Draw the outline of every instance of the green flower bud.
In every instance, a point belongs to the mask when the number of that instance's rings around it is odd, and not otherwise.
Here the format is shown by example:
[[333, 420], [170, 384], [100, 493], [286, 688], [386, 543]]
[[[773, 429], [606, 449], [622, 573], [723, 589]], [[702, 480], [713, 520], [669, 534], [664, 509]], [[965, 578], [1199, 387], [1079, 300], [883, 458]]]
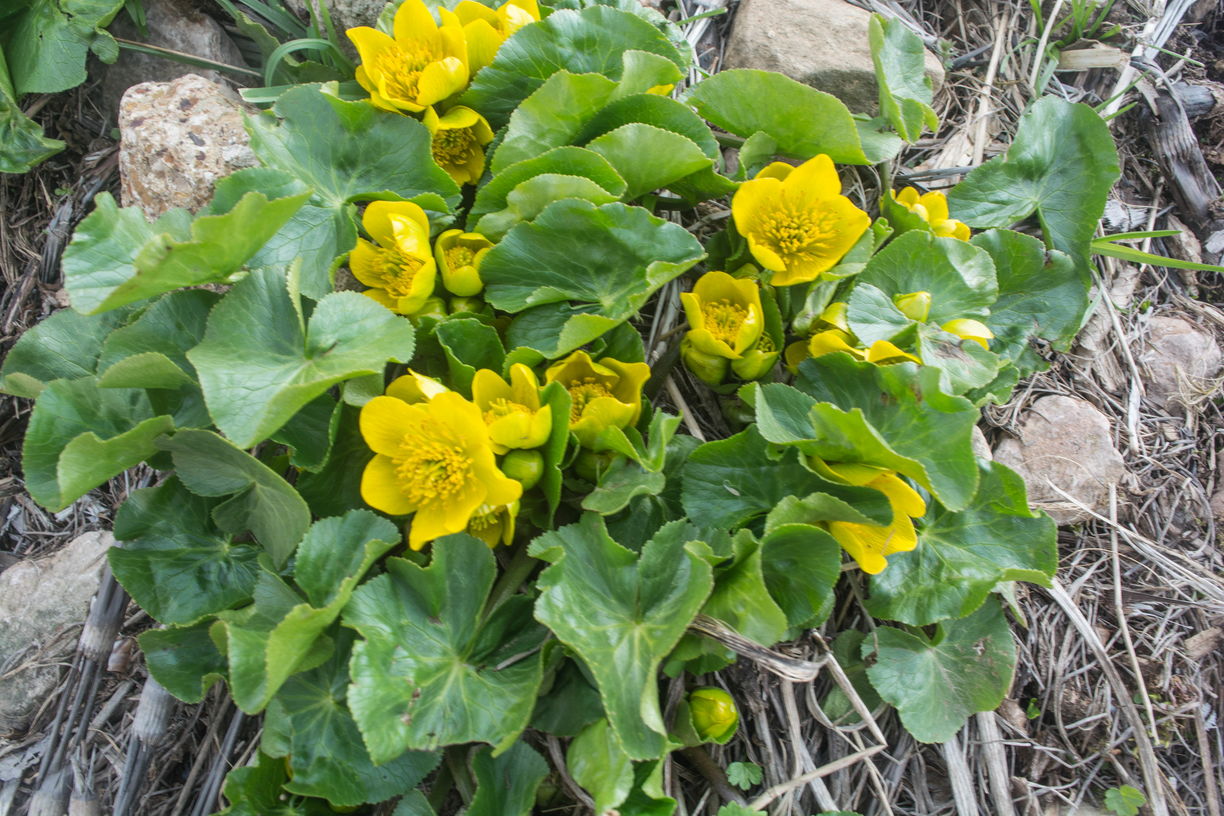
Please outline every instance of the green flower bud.
[[524, 491], [531, 489], [541, 480], [544, 470], [544, 462], [541, 454], [535, 450], [512, 450], [502, 459], [501, 470], [508, 477], [521, 483]]
[[894, 296], [893, 300], [894, 304], [906, 317], [919, 322], [925, 322], [928, 318], [931, 305], [931, 293], [926, 291], [918, 291], [912, 293]]
[[702, 381], [708, 385], [715, 386], [721, 384], [727, 375], [730, 361], [726, 358], [710, 354], [698, 349], [686, 336], [681, 347], [681, 356], [687, 368]]
[[731, 696], [720, 688], [710, 687], [702, 687], [690, 693], [688, 701], [690, 715], [694, 730], [703, 741], [724, 744], [734, 735], [737, 728], [739, 716], [735, 703]]

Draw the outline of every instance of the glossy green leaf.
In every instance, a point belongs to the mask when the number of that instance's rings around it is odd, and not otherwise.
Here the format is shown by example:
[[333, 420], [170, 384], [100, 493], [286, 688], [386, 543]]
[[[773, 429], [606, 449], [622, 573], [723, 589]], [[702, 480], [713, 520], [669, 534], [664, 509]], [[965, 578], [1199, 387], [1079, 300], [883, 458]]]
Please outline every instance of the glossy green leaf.
[[591, 795], [596, 813], [606, 813], [617, 808], [628, 796], [634, 783], [633, 763], [621, 748], [615, 734], [606, 719], [600, 719], [587, 727], [570, 743], [566, 755], [566, 766], [574, 781]]
[[711, 567], [684, 542], [674, 537], [655, 538], [645, 544], [640, 556], [609, 538], [601, 516], [587, 513], [579, 523], [540, 535], [532, 544], [531, 553], [553, 564], [536, 580], [540, 593], [535, 609], [536, 618], [549, 627], [560, 640], [579, 654], [596, 679], [610, 722], [626, 753], [634, 759], [658, 758], [664, 750], [666, 731], [658, 701], [657, 672], [660, 663], [678, 641], [712, 589]]
[[318, 471], [327, 463], [337, 432], [341, 415], [340, 403], [326, 393], [308, 403], [271, 437], [275, 441], [286, 446], [290, 452], [290, 461], [293, 466], [305, 471]]
[[363, 576], [380, 557], [401, 541], [400, 533], [392, 523], [367, 510], [354, 510], [341, 517], [324, 519], [314, 523], [306, 533], [298, 548], [294, 569], [295, 581], [306, 597], [306, 603], [295, 597], [283, 602], [279, 596], [275, 605], [260, 607], [260, 596], [256, 596], [256, 623], [229, 622], [226, 632], [231, 644], [231, 690], [236, 703], [250, 714], [262, 710], [290, 676], [308, 661], [320, 638], [337, 618]]
[[468, 218], [469, 228], [473, 228], [485, 215], [507, 209], [510, 194], [526, 182], [538, 176], [578, 177], [588, 179], [601, 189], [618, 198], [626, 191], [625, 182], [611, 165], [601, 155], [580, 147], [567, 146], [555, 148], [537, 156], [512, 164], [501, 171], [479, 189]]
[[[877, 456], [886, 460], [877, 464], [899, 470], [929, 489], [949, 509], [964, 509], [978, 488], [978, 474], [970, 440], [979, 413], [968, 400], [945, 393], [940, 386], [941, 372], [909, 363], [881, 366], [857, 362], [840, 352], [803, 362], [795, 386], [819, 401], [811, 410], [815, 441], [803, 449], [830, 462], [872, 462]], [[900, 459], [888, 455], [890, 451], [920, 465], [917, 470]]]
[[104, 342], [109, 335], [131, 318], [132, 309], [119, 309], [96, 315], [82, 315], [68, 308], [55, 313], [25, 331], [10, 350], [0, 371], [0, 391], [22, 397], [36, 398], [48, 382], [58, 379], [77, 379], [95, 373]]
[[692, 453], [683, 469], [682, 502], [688, 517], [701, 519], [703, 524], [719, 529], [735, 529], [772, 510], [788, 497], [825, 493], [829, 505], [851, 514], [855, 520], [862, 521], [865, 517], [851, 506], [863, 500], [875, 501], [878, 491], [834, 484], [823, 479], [802, 465], [795, 451], [773, 448], [762, 436], [757, 427], [752, 426], [728, 439], [704, 443]]
[[471, 758], [471, 768], [477, 783], [476, 793], [467, 812], [468, 816], [526, 816], [534, 812], [537, 788], [550, 772], [548, 764], [533, 748], [519, 740], [498, 756], [493, 756], [493, 749], [485, 747], [478, 749]]
[[329, 275], [334, 258], [352, 249], [357, 235], [353, 202], [372, 199], [413, 199], [424, 194], [441, 197], [433, 203], [417, 200], [427, 209], [444, 210], [458, 201], [459, 186], [432, 160], [430, 131], [414, 118], [376, 109], [366, 101], [348, 102], [320, 91], [317, 86], [303, 86], [280, 95], [273, 109], [276, 116], [265, 114], [248, 119], [252, 149], [265, 165], [283, 171], [314, 190], [309, 202], [260, 250], [261, 265], [283, 266], [299, 255], [303, 257], [302, 288], [307, 297], [318, 298], [331, 290]]
[[787, 624], [792, 630], [817, 626], [827, 618], [833, 609], [835, 584], [840, 576], [841, 549], [837, 542], [823, 529], [807, 524], [788, 523], [769, 529], [761, 543], [761, 570], [768, 593], [785, 614]]
[[587, 144], [587, 148], [605, 157], [629, 185], [624, 198], [631, 200], [651, 191], [668, 186], [697, 172], [711, 168], [713, 162], [693, 141], [682, 135], [651, 125], [639, 123], [629, 123], [595, 138]]
[[360, 433], [358, 419], [359, 409], [343, 404], [337, 423], [336, 437], [329, 452], [327, 461], [319, 471], [300, 473], [294, 486], [308, 504], [315, 517], [342, 515], [349, 510], [366, 506], [360, 495], [361, 475], [373, 454]]
[[662, 56], [681, 68], [687, 68], [687, 60], [655, 26], [636, 15], [603, 6], [594, 6], [578, 11], [556, 11], [541, 22], [523, 28], [501, 46], [493, 62], [479, 72], [459, 102], [480, 111], [496, 129], [505, 124], [516, 107], [557, 71], [565, 70], [578, 74], [597, 73], [618, 81], [626, 72], [627, 54], [638, 50]]
[[460, 533], [434, 542], [431, 566], [423, 568], [407, 560], [392, 558], [386, 562], [387, 572], [367, 582], [355, 592], [345, 612], [344, 625], [356, 628], [363, 638], [353, 649], [348, 701], [374, 762], [385, 762], [408, 749], [429, 750], [456, 742], [488, 742], [503, 750], [513, 743], [528, 722], [541, 680], [540, 656], [536, 650], [547, 632], [530, 621], [530, 601], [523, 595], [511, 597], [482, 619], [483, 610], [494, 579], [495, 561], [485, 543]]
[[931, 105], [933, 95], [931, 80], [925, 75], [924, 54], [925, 50], [921, 39], [909, 29], [902, 20], [873, 13], [868, 23], [868, 34], [879, 93], [880, 112], [905, 141], [913, 144], [920, 137], [924, 126], [931, 131], [938, 131], [939, 121]]
[[135, 490], [115, 515], [114, 536], [125, 544], [108, 552], [110, 564], [116, 578], [143, 610], [159, 622], [171, 624], [191, 624], [202, 618], [249, 601], [257, 579], [259, 546], [233, 541], [232, 536], [216, 528], [210, 513], [218, 502], [194, 495], [172, 477], [156, 487]]
[[580, 199], [599, 205], [615, 202], [620, 199], [586, 177], [555, 174], [541, 174], [520, 183], [506, 197], [506, 208], [486, 214], [477, 222], [475, 230], [496, 243], [518, 223], [534, 220], [549, 204], [562, 199]]
[[46, 137], [40, 125], [24, 115], [13, 87], [4, 55], [4, 50], [0, 42], [0, 173], [25, 173], [44, 160], [62, 150], [66, 146], [64, 142]]
[[981, 485], [971, 504], [960, 513], [932, 504], [919, 532], [918, 549], [890, 556], [888, 569], [871, 579], [871, 596], [867, 609], [877, 617], [896, 620], [912, 625], [925, 625], [949, 618], [962, 618], [978, 608], [998, 582], [1023, 580], [1047, 586], [1057, 566], [1056, 525], [1047, 515], [1029, 510], [1023, 479], [999, 463], [981, 462]]
[[226, 672], [226, 660], [217, 649], [209, 633], [209, 624], [204, 622], [192, 626], [150, 629], [139, 635], [138, 640], [149, 674], [175, 697], [187, 703], [200, 703], [214, 683], [225, 678]]
[[219, 529], [232, 534], [251, 531], [278, 567], [288, 560], [310, 523], [310, 512], [305, 502], [284, 479], [250, 455], [214, 433], [202, 430], [182, 430], [159, 445], [171, 453], [177, 475], [187, 489], [202, 497], [231, 497], [213, 509], [212, 517]]
[[316, 668], [290, 677], [268, 705], [261, 749], [272, 756], [285, 757], [291, 773], [283, 788], [290, 793], [325, 798], [334, 806], [350, 807], [367, 802], [381, 802], [415, 787], [439, 762], [439, 754], [410, 751], [382, 765], [373, 764], [363, 744], [360, 733], [345, 704], [348, 684], [348, 661], [353, 634], [345, 629], [339, 636], [336, 651], [327, 662]]
[[131, 323], [116, 330], [106, 337], [97, 365], [99, 373], [105, 377], [113, 367], [125, 360], [138, 355], [156, 354], [177, 368], [189, 381], [194, 379], [195, 369], [187, 360], [186, 353], [203, 339], [209, 312], [221, 296], [208, 290], [196, 289], [170, 292], [157, 299]]
[[686, 105], [670, 97], [649, 93], [640, 93], [618, 98], [608, 104], [585, 123], [576, 137], [575, 144], [584, 144], [597, 137], [615, 130], [627, 124], [638, 123], [654, 126], [685, 137], [697, 145], [709, 159], [719, 159], [722, 152], [708, 125]]
[[433, 330], [446, 356], [450, 375], [447, 381], [451, 388], [470, 397], [472, 379], [478, 369], [489, 369], [500, 375], [503, 371], [505, 351], [497, 331], [494, 327], [474, 318], [452, 318], [439, 322]]
[[358, 376], [382, 372], [388, 359], [404, 362], [411, 359], [415, 340], [410, 322], [354, 291], [333, 293], [319, 301], [308, 320], [303, 320], [299, 299], [284, 275], [273, 270], [256, 270], [233, 288], [211, 313], [204, 341], [187, 355], [197, 369], [209, 410], [218, 428], [241, 447], [249, 447], [272, 434], [308, 403], [339, 382]]
[[598, 691], [587, 678], [580, 663], [569, 659], [562, 659], [560, 667], [556, 669], [551, 679], [544, 682], [547, 690], [539, 696], [531, 720], [531, 728], [556, 736], [574, 737], [587, 726], [604, 716], [602, 705]]
[[1016, 660], [1016, 650], [1008, 624], [998, 603], [989, 601], [970, 617], [938, 624], [934, 638], [889, 627], [881, 627], [865, 640], [862, 649], [863, 657], [875, 660], [867, 669], [867, 675], [882, 699], [896, 707], [904, 727], [919, 741], [929, 743], [945, 742], [956, 734], [973, 713], [994, 710], [1002, 701], [1011, 682]]
[[1016, 135], [1006, 154], [973, 170], [949, 195], [950, 215], [974, 227], [1006, 227], [1036, 213], [1041, 223], [1047, 245], [1068, 254], [1080, 268], [1087, 263], [1090, 243], [1111, 186], [1120, 175], [1115, 147], [1107, 124], [1091, 107], [1047, 95], [1033, 103], [1022, 117]]
[[689, 94], [688, 100], [705, 119], [728, 132], [747, 138], [762, 131], [774, 140], [777, 153], [797, 159], [807, 159], [819, 154], [827, 154], [836, 163], [865, 165], [885, 161], [897, 154], [901, 139], [864, 132], [843, 103], [833, 96], [773, 72], [743, 69], [720, 71], [696, 85]]
[[537, 157], [556, 147], [580, 143], [577, 138], [586, 123], [608, 103], [618, 86], [616, 82], [601, 74], [593, 73], [576, 74], [566, 70], [560, 70], [553, 74], [515, 109], [510, 118], [505, 137], [498, 147], [490, 163], [492, 172], [498, 174], [515, 163]]
[[229, 803], [227, 808], [219, 812], [214, 816], [329, 816], [335, 812], [321, 800], [286, 795], [282, 787], [287, 778], [287, 770], [283, 761], [258, 752], [255, 763], [231, 770], [225, 779], [224, 796]]
[[225, 213], [203, 214], [193, 219], [182, 210], [172, 210], [150, 225], [138, 207], [119, 208], [110, 193], [102, 192], [95, 198], [95, 210], [80, 223], [63, 255], [64, 282], [74, 309], [84, 313], [104, 311], [180, 288], [227, 281], [306, 202], [306, 192], [272, 200], [258, 191], [244, 195]]
[[567, 303], [552, 303], [527, 309], [516, 316], [507, 330], [507, 345], [512, 348], [528, 349], [547, 359], [555, 359], [591, 342], [624, 324], [620, 321], [599, 315], [600, 307], [596, 304], [585, 304], [574, 306]]
[[[847, 314], [852, 331], [865, 345], [895, 336], [902, 326], [911, 323], [890, 302], [894, 296], [923, 291], [931, 293], [929, 321], [938, 325], [957, 318], [985, 318], [999, 294], [995, 268], [990, 254], [974, 245], [952, 238], [941, 238], [924, 231], [912, 230], [896, 238], [872, 257], [856, 280]], [[883, 293], [884, 299], [867, 288], [872, 287]]]
[[[518, 225], [484, 257], [481, 268], [487, 302], [504, 311], [520, 312], [530, 307], [570, 301], [598, 306], [603, 320], [621, 322], [634, 315], [658, 288], [684, 272], [704, 256], [699, 242], [681, 226], [652, 216], [647, 210], [617, 203], [595, 206], [587, 201], [559, 201], [551, 205], [532, 223]], [[562, 331], [583, 318], [578, 315], [566, 318]]]
[[122, 0], [31, 0], [13, 22], [6, 22], [6, 29], [0, 37], [11, 73], [13, 89], [17, 98], [28, 93], [54, 93], [72, 88], [86, 81], [86, 59], [91, 51], [108, 64], [114, 62], [118, 55], [118, 47], [114, 39], [104, 30], [122, 6]]
[[146, 394], [138, 389], [100, 389], [94, 376], [79, 379], [51, 381], [40, 393], [27, 427], [22, 456], [26, 488], [37, 502], [53, 512], [59, 512], [88, 491], [156, 453], [154, 439], [174, 429], [173, 419], [164, 415], [156, 416]]
[[1007, 361], [995, 353], [982, 347], [974, 340], [966, 339], [942, 330], [931, 323], [917, 326], [915, 348], [924, 365], [939, 370], [944, 376], [940, 386], [949, 393], [960, 395], [985, 386], [993, 382]]
[[1045, 364], [1030, 348], [1030, 340], [1035, 337], [1047, 340], [1058, 350], [1067, 350], [1084, 320], [1089, 307], [1088, 278], [1066, 254], [1056, 251], [1046, 252], [1040, 241], [1030, 236], [1008, 230], [990, 230], [974, 236], [971, 242], [989, 253], [994, 261], [1000, 293], [985, 321], [995, 335], [990, 349], [1017, 363], [1026, 374]]

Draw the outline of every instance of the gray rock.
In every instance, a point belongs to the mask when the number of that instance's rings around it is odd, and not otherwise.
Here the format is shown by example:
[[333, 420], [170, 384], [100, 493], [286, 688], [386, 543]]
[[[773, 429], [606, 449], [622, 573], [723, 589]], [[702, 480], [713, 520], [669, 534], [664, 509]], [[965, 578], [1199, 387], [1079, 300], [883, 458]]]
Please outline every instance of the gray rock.
[[[875, 113], [878, 108], [878, 94], [868, 38], [869, 12], [840, 0], [741, 0], [726, 48], [723, 68], [748, 68], [776, 71], [838, 97], [855, 113]], [[925, 71], [936, 91], [943, 85], [945, 71], [936, 56], [926, 52]]]
[[239, 169], [257, 165], [244, 124], [242, 103], [231, 89], [190, 73], [169, 83], [146, 83], [132, 87], [123, 96], [119, 117], [121, 140], [119, 160], [123, 204], [141, 207], [150, 221], [174, 206], [196, 211], [211, 200], [215, 181]]
[[992, 451], [986, 438], [980, 427], [974, 426], [971, 440], [974, 454], [978, 458], [990, 462], [993, 458]]
[[[121, 12], [109, 28], [114, 36], [160, 47], [238, 67], [246, 67], [240, 51], [219, 23], [186, 0], [156, 0], [143, 4], [146, 12], [147, 35], [142, 34], [126, 13]], [[118, 111], [121, 97], [128, 88], [144, 82], [167, 81], [193, 73], [216, 82], [224, 81], [221, 73], [165, 58], [122, 49], [118, 60], [106, 68], [101, 87], [103, 110], [112, 119]]]
[[327, 5], [332, 22], [344, 43], [351, 45], [344, 33], [349, 28], [363, 26], [374, 27], [382, 11], [387, 4], [386, 0], [330, 0]]
[[58, 665], [75, 647], [77, 637], [62, 637], [64, 628], [84, 622], [92, 599], [99, 588], [106, 564], [105, 552], [115, 542], [110, 532], [89, 532], [79, 536], [50, 557], [36, 560], [24, 560], [0, 573], [0, 734], [24, 730], [58, 680]]
[[[1105, 415], [1086, 402], [1059, 395], [1041, 397], [1032, 404], [1020, 424], [1019, 439], [1006, 438], [994, 449], [995, 460], [1018, 472], [1027, 481], [1029, 503], [1046, 511], [1060, 524], [1068, 524], [1092, 518], [1078, 504], [1083, 505], [1097, 513], [1107, 516], [1110, 485], [1117, 485], [1126, 472], [1122, 457], [1113, 446], [1109, 422]], [[1075, 500], [1069, 501], [1058, 489]]]
[[1220, 347], [1212, 335], [1187, 320], [1172, 316], [1158, 316], [1151, 319], [1147, 338], [1137, 356], [1143, 377], [1147, 396], [1163, 407], [1171, 409], [1199, 403], [1216, 390], [1223, 360]]

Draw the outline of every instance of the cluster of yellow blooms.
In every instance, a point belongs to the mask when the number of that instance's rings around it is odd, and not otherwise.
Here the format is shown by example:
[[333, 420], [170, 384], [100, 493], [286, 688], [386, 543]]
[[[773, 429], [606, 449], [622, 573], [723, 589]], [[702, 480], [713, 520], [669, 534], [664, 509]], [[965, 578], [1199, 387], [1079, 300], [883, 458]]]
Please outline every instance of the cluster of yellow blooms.
[[495, 10], [471, 0], [460, 2], [453, 11], [439, 7], [440, 26], [423, 0], [405, 0], [393, 17], [393, 37], [367, 26], [347, 30], [362, 62], [356, 70], [356, 79], [370, 95], [372, 104], [385, 110], [419, 116], [431, 133], [433, 157], [459, 184], [477, 182], [484, 170], [484, 148], [494, 137], [488, 122], [471, 108], [449, 104], [466, 88], [472, 75], [491, 62], [503, 41], [523, 26], [541, 19], [536, 0], [510, 0]]
[[398, 314], [413, 315], [445, 311], [434, 295], [439, 274], [445, 289], [454, 295], [465, 298], [478, 294], [483, 287], [478, 271], [481, 260], [493, 245], [485, 236], [456, 229], [447, 230], [439, 235], [431, 251], [429, 221], [424, 211], [412, 202], [374, 201], [367, 206], [362, 219], [363, 228], [375, 241], [359, 238], [349, 260], [350, 269], [357, 280], [368, 288], [365, 294]]
[[[537, 450], [550, 440], [553, 424], [552, 406], [542, 402], [541, 387], [534, 371], [521, 363], [510, 367], [509, 383], [489, 368], [475, 372], [470, 400], [434, 379], [412, 372], [392, 381], [384, 396], [375, 397], [362, 407], [359, 430], [375, 455], [363, 471], [361, 495], [370, 506], [392, 515], [413, 514], [408, 545], [417, 550], [438, 537], [465, 531], [493, 546], [512, 541], [521, 495], [541, 479], [544, 461]], [[641, 387], [651, 373], [646, 363], [625, 363], [609, 358], [593, 361], [586, 352], [578, 351], [546, 370], [545, 383], [560, 383], [570, 396], [569, 430], [583, 446], [598, 449], [602, 432], [609, 427], [625, 428], [637, 422], [641, 409]]]
[[773, 366], [779, 354], [765, 330], [759, 286], [754, 280], [734, 277], [722, 271], [711, 271], [702, 276], [691, 291], [680, 295], [690, 327], [683, 341], [681, 353], [687, 367], [707, 384], [716, 385], [722, 382], [730, 369], [742, 380], [753, 380], [765, 375]]

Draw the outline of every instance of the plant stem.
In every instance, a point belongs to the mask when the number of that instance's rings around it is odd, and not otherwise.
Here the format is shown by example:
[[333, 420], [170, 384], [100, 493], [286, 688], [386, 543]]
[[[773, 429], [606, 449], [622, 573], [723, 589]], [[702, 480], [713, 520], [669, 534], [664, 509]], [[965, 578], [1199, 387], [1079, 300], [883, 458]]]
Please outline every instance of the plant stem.
[[730, 783], [723, 768], [713, 761], [703, 746], [694, 746], [682, 749], [681, 753], [692, 767], [704, 776], [717, 793], [724, 801], [731, 802], [741, 805], [746, 805], [746, 800]]

